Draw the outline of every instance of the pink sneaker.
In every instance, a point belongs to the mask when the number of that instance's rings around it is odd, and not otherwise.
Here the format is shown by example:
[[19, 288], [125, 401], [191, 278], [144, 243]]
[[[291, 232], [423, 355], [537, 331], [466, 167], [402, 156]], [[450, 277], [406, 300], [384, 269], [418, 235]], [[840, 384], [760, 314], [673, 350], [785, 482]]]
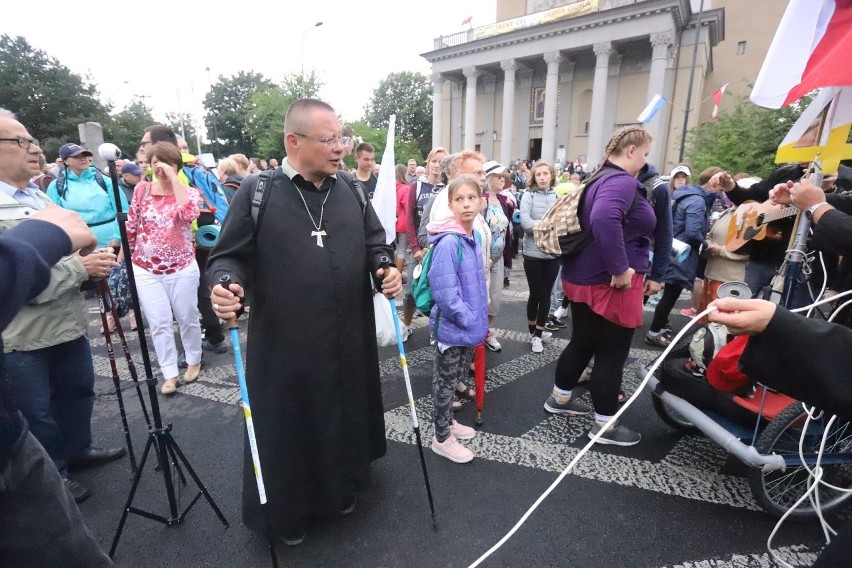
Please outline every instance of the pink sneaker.
[[474, 456], [473, 452], [468, 449], [464, 446], [460, 444], [457, 438], [452, 434], [443, 442], [438, 442], [434, 436], [431, 444], [431, 448], [433, 452], [450, 460], [457, 463], [467, 463], [473, 460]]
[[476, 431], [471, 427], [466, 426], [459, 424], [456, 420], [452, 420], [451, 429], [452, 435], [454, 436], [459, 440], [468, 440], [473, 439], [476, 435]]
[[698, 311], [694, 308], [685, 308], [680, 310], [681, 315], [691, 318], [693, 318], [697, 315]]

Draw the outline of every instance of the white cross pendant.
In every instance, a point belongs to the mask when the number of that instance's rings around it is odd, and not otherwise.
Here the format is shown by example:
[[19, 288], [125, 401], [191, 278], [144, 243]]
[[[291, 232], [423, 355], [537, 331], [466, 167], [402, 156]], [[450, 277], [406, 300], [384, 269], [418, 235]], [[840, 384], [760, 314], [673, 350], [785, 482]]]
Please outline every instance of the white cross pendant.
[[311, 237], [316, 236], [317, 240], [317, 246], [322, 247], [324, 247], [323, 240], [322, 242], [322, 237], [327, 235], [327, 233], [323, 230], [319, 231], [312, 231], [311, 233]]

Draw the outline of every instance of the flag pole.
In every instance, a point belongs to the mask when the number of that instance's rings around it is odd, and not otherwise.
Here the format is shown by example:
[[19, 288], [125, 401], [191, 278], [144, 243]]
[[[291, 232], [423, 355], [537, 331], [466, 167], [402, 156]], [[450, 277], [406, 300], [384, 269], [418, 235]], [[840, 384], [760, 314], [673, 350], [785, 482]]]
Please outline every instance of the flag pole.
[[692, 59], [685, 109], [681, 141], [678, 162], [682, 163], [684, 159], [685, 145], [692, 94], [694, 83], [698, 46], [701, 33], [701, 23], [703, 12], [704, 0], [701, 0], [698, 14]]

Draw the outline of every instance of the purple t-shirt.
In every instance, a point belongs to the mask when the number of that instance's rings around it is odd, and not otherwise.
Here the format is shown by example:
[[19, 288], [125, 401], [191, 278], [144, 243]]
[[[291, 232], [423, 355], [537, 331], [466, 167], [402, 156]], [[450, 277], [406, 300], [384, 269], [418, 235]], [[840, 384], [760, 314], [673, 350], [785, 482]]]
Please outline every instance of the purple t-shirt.
[[[562, 278], [574, 284], [588, 285], [609, 283], [613, 275], [621, 274], [629, 267], [640, 273], [646, 273], [650, 266], [649, 253], [656, 224], [656, 218], [652, 207], [644, 196], [645, 190], [639, 181], [622, 170], [603, 177], [588, 190], [580, 216], [582, 229], [591, 232], [593, 238], [579, 254], [562, 259]], [[608, 167], [617, 167], [608, 162]]]

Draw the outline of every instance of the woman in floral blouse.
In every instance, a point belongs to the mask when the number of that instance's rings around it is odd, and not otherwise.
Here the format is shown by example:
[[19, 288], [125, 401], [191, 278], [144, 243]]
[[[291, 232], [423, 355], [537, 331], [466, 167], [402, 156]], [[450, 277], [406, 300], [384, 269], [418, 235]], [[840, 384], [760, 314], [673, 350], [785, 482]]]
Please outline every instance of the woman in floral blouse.
[[161, 388], [163, 394], [175, 393], [178, 380], [178, 358], [172, 326], [173, 318], [177, 321], [188, 365], [183, 379], [186, 383], [194, 381], [199, 377], [201, 358], [201, 330], [197, 308], [197, 290], [199, 282], [199, 269], [196, 262], [191, 224], [199, 215], [200, 194], [196, 189], [183, 185], [176, 176], [182, 165], [180, 150], [172, 143], [158, 142], [148, 154], [154, 174], [154, 182], [141, 182], [136, 186], [128, 214], [127, 225], [128, 238], [132, 253], [131, 257], [141, 308], [148, 322], [161, 371], [165, 380]]

